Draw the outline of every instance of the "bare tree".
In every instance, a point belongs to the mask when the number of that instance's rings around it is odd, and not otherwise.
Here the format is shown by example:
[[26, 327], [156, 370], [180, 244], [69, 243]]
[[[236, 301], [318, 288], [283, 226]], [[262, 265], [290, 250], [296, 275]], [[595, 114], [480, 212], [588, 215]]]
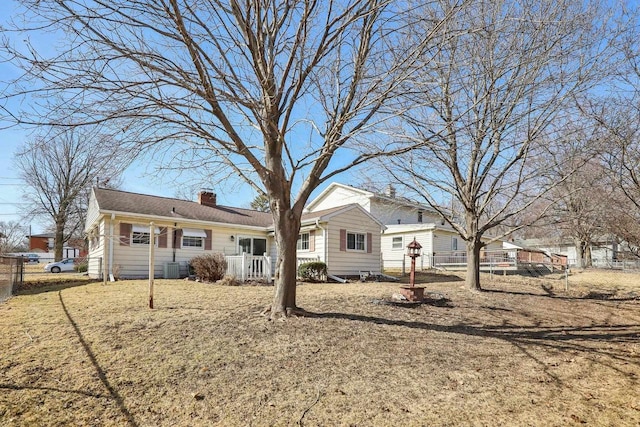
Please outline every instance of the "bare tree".
[[25, 227], [14, 221], [0, 221], [0, 254], [4, 254], [12, 252], [19, 252], [27, 250], [28, 247], [26, 243], [26, 234]]
[[[579, 157], [573, 160], [578, 168], [575, 173], [563, 180], [557, 187], [552, 190], [551, 194], [557, 202], [553, 206], [549, 215], [556, 219], [555, 226], [561, 238], [572, 240], [576, 249], [578, 267], [584, 268], [592, 266], [592, 258], [591, 249], [593, 244], [603, 237], [609, 234], [611, 229], [611, 208], [615, 202], [606, 171], [602, 165], [598, 162], [598, 158], [583, 159]], [[589, 155], [588, 150], [582, 155]]]
[[62, 133], [53, 130], [49, 133], [31, 140], [24, 149], [16, 154], [16, 162], [26, 185], [25, 197], [30, 203], [30, 215], [50, 219], [55, 233], [54, 244], [54, 256], [56, 260], [62, 259], [63, 247], [70, 238], [80, 236], [84, 226], [90, 189], [93, 184], [115, 183], [127, 162], [123, 162], [122, 157], [116, 157], [117, 151], [110, 142], [112, 138], [98, 133], [90, 134], [81, 132], [88, 130], [70, 127], [62, 129]]
[[270, 212], [270, 204], [269, 199], [267, 195], [263, 193], [259, 193], [251, 202], [250, 205], [251, 209], [257, 210], [263, 212]]
[[171, 150], [171, 158], [179, 168], [196, 167], [209, 172], [211, 180], [235, 175], [267, 194], [274, 221], [277, 255], [274, 298], [270, 308], [272, 317], [285, 316], [296, 309], [296, 246], [303, 207], [312, 191], [331, 177], [380, 154], [380, 150], [361, 152], [357, 136], [366, 134], [398, 106], [392, 106], [394, 92], [408, 76], [410, 61], [430, 44], [431, 35], [446, 17], [421, 31], [419, 44], [406, 45], [398, 30], [412, 14], [402, 4], [383, 0], [195, 1], [159, 0], [61, 1], [43, 0], [30, 4], [29, 14], [38, 16], [37, 28], [54, 28], [67, 34], [68, 51], [44, 59], [32, 50], [26, 54], [6, 45], [17, 63], [40, 84], [41, 93], [58, 93], [75, 111], [59, 110], [79, 123], [117, 120], [135, 148], [149, 147], [157, 151]]
[[[614, 29], [607, 20], [608, 12], [600, 3], [569, 0], [550, 0], [492, 1], [479, 0], [470, 3], [450, 21], [438, 41], [440, 50], [418, 69], [407, 103], [414, 105], [406, 114], [403, 126], [407, 134], [396, 137], [408, 139], [411, 144], [422, 143], [423, 147], [397, 159], [390, 171], [400, 182], [407, 183], [451, 224], [466, 242], [468, 267], [466, 281], [470, 289], [481, 290], [479, 270], [480, 250], [488, 243], [528, 224], [517, 220], [526, 209], [539, 202], [558, 181], [548, 180], [547, 160], [563, 150], [560, 130], [572, 124], [575, 102], [603, 77], [604, 66], [609, 65], [607, 41]], [[450, 215], [441, 207], [449, 197], [462, 209]], [[503, 231], [499, 235], [490, 235], [498, 226]], [[568, 175], [573, 168], [564, 169]]]

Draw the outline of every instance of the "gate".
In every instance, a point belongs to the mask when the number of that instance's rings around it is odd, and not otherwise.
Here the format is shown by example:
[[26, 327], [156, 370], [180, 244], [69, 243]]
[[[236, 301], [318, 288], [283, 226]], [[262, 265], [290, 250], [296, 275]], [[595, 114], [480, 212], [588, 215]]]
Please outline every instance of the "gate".
[[23, 265], [23, 257], [14, 257], [0, 256], [0, 302], [4, 301], [9, 298], [18, 287], [22, 285], [24, 272]]

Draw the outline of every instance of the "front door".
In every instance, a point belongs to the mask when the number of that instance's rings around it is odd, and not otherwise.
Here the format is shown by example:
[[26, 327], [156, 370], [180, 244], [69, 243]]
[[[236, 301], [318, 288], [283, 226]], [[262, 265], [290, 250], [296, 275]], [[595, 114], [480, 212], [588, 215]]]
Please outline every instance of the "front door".
[[238, 242], [239, 248], [239, 252], [261, 257], [261, 258], [252, 259], [247, 266], [248, 273], [248, 277], [263, 277], [265, 271], [264, 260], [262, 256], [266, 253], [267, 243], [266, 239], [262, 238], [239, 237]]
[[256, 256], [262, 256], [266, 251], [267, 246], [266, 239], [261, 238], [241, 237], [238, 240], [239, 249], [239, 253], [245, 253], [250, 254]]

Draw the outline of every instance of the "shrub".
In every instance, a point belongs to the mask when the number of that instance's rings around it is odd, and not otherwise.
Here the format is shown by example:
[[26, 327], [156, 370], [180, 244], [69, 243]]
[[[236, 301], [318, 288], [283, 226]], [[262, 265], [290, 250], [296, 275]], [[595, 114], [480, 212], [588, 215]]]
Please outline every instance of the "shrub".
[[85, 261], [74, 266], [75, 271], [79, 273], [83, 273], [88, 271], [88, 263]]
[[227, 265], [224, 255], [220, 253], [203, 255], [191, 259], [190, 266], [193, 270], [196, 277], [203, 281], [210, 282], [214, 282], [220, 280], [225, 276]]
[[323, 262], [318, 261], [314, 262], [310, 262], [301, 264], [298, 268], [298, 276], [304, 280], [311, 281], [322, 281], [326, 280], [327, 272], [327, 265]]
[[227, 275], [215, 283], [224, 286], [240, 286], [241, 282], [237, 280], [238, 279], [234, 276], [230, 275]]

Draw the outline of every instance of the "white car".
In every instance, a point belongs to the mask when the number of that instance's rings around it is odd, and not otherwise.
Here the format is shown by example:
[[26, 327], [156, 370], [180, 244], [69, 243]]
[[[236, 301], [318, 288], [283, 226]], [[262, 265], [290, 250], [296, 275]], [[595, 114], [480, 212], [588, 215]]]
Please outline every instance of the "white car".
[[44, 267], [44, 272], [59, 273], [63, 271], [75, 271], [74, 266], [75, 268], [74, 258], [68, 258], [60, 261], [47, 264]]

